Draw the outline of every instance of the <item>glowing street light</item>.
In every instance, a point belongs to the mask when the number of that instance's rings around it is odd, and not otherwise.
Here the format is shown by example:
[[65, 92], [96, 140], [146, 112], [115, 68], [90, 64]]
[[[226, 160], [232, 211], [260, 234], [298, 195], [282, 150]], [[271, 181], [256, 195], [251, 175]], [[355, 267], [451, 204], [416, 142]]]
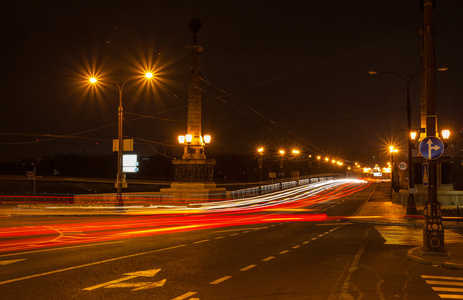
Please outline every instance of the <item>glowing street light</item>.
[[258, 162], [259, 170], [259, 175], [260, 189], [260, 193], [262, 193], [262, 177], [263, 159], [264, 149], [265, 148], [261, 147], [257, 149], [257, 150], [259, 154]]
[[394, 161], [394, 154], [398, 153], [398, 149], [391, 145], [390, 147], [389, 145], [389, 152], [391, 155], [391, 187], [392, 191], [397, 193], [398, 191], [398, 185], [397, 187], [398, 182], [396, 182], [395, 177], [396, 176], [398, 175], [397, 166], [397, 165]]
[[[118, 120], [118, 145], [117, 149], [118, 155], [117, 175], [115, 184], [117, 191], [117, 207], [123, 208], [122, 188], [127, 186], [123, 172], [123, 125], [123, 116], [122, 93], [123, 89], [126, 83], [130, 81], [138, 79], [139, 78], [130, 78], [121, 84], [113, 80], [112, 82], [117, 86], [119, 94]], [[89, 80], [90, 84], [94, 85], [98, 84], [99, 80], [95, 77], [91, 77]], [[149, 73], [145, 73], [145, 78], [150, 79], [154, 76], [150, 71]]]
[[450, 131], [447, 129], [443, 130], [442, 129], [441, 135], [442, 133], [442, 137], [444, 140], [448, 140], [450, 136]]

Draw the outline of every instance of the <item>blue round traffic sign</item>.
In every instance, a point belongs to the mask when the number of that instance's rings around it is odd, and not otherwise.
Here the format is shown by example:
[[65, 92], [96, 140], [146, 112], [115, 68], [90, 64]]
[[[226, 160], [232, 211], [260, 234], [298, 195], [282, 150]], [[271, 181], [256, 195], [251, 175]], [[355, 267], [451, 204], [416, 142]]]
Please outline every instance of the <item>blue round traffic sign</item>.
[[437, 137], [425, 137], [421, 142], [419, 146], [419, 150], [421, 155], [427, 159], [433, 160], [438, 158], [443, 154], [444, 150], [444, 145], [442, 141]]

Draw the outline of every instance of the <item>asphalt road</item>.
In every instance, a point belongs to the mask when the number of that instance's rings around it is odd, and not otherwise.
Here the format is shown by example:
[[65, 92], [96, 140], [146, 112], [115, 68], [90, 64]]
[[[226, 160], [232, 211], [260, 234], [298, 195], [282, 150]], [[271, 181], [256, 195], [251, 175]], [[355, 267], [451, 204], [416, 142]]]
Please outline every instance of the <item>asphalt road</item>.
[[[442, 280], [463, 283], [461, 271], [423, 265], [407, 259], [406, 253], [412, 246], [398, 243], [388, 244], [375, 225], [336, 218], [322, 221], [291, 220], [308, 213], [300, 210], [261, 212], [252, 215], [260, 222], [229, 223], [196, 230], [179, 230], [195, 224], [186, 216], [157, 216], [156, 219], [175, 224], [178, 230], [156, 235], [146, 234], [165, 227], [158, 224], [155, 228], [148, 224], [153, 220], [147, 217], [106, 217], [101, 219], [68, 217], [54, 218], [47, 217], [15, 218], [18, 232], [28, 226], [32, 230], [40, 227], [40, 235], [21, 236], [17, 234], [8, 240], [25, 241], [24, 248], [0, 252], [0, 294], [3, 299], [256, 299], [441, 299], [439, 292], [433, 290], [433, 281]], [[328, 200], [305, 206], [312, 215], [345, 216], [354, 215], [368, 198], [375, 186], [371, 186], [360, 192], [339, 198], [335, 193]], [[195, 216], [195, 222], [204, 218], [204, 224], [211, 224], [212, 217], [225, 220], [230, 215], [217, 213], [212, 215], [202, 214]], [[91, 236], [92, 229], [104, 224], [107, 232]], [[59, 237], [43, 228], [60, 229]], [[242, 220], [251, 218], [250, 213], [238, 213]], [[49, 241], [46, 247], [33, 247], [45, 241]], [[2, 227], [14, 230], [10, 223]], [[79, 239], [81, 243], [70, 243]]]

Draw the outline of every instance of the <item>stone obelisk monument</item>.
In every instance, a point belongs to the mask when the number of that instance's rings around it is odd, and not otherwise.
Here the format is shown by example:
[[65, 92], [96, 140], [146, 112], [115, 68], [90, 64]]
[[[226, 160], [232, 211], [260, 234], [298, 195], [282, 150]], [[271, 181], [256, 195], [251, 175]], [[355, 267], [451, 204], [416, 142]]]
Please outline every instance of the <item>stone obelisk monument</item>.
[[197, 35], [201, 25], [199, 19], [192, 19], [189, 24], [189, 28], [193, 34], [193, 44], [187, 47], [189, 51], [189, 70], [188, 99], [187, 130], [186, 134], [179, 137], [179, 141], [183, 148], [183, 154], [181, 159], [174, 159], [173, 162], [175, 169], [175, 179], [170, 188], [161, 189], [161, 193], [164, 197], [168, 197], [175, 201], [186, 202], [197, 202], [223, 199], [227, 196], [224, 188], [217, 188], [213, 180], [213, 168], [215, 164], [215, 159], [206, 159], [204, 151], [205, 146], [210, 140], [210, 136], [203, 136], [201, 126], [201, 54], [204, 49], [197, 42]]

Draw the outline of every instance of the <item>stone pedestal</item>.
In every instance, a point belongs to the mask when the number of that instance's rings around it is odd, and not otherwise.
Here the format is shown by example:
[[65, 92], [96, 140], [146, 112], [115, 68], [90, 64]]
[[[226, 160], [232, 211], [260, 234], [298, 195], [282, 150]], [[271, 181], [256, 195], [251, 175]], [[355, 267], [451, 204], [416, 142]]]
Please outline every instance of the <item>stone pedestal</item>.
[[226, 188], [217, 188], [213, 180], [213, 167], [216, 161], [212, 159], [180, 159], [172, 161], [175, 168], [175, 182], [172, 183], [170, 188], [161, 189], [161, 195], [164, 200], [175, 202], [184, 202], [188, 203], [195, 202], [203, 202], [216, 201], [226, 199]]

